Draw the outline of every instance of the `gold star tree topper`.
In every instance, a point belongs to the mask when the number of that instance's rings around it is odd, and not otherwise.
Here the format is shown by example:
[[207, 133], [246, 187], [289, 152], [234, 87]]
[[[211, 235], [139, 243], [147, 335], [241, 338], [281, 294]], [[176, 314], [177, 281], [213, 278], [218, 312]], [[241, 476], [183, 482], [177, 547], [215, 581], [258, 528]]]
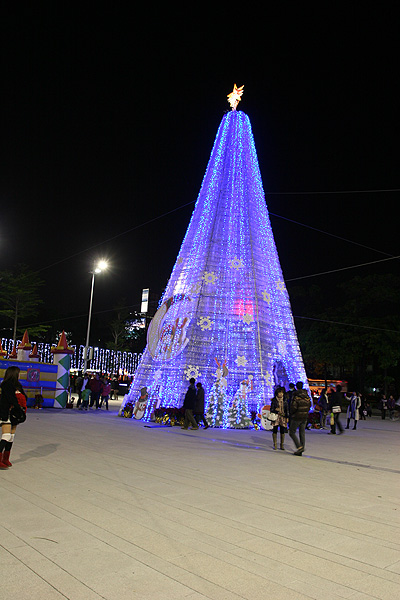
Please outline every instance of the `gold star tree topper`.
[[241, 99], [243, 92], [244, 85], [238, 88], [235, 83], [234, 86], [233, 91], [229, 94], [227, 95], [228, 101], [232, 109], [232, 110], [236, 110], [237, 106]]

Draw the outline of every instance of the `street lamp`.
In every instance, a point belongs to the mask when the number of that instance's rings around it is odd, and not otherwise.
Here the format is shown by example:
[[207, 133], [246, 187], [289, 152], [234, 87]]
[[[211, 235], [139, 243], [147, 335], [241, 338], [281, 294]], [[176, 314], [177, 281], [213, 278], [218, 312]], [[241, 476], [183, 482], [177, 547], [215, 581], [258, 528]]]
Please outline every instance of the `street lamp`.
[[92, 275], [91, 286], [90, 300], [89, 307], [88, 321], [87, 330], [86, 343], [84, 351], [84, 361], [83, 374], [87, 373], [88, 360], [90, 331], [92, 310], [94, 289], [95, 275], [100, 273], [108, 268], [108, 264], [105, 260], [100, 260], [95, 266], [93, 271], [91, 271]]

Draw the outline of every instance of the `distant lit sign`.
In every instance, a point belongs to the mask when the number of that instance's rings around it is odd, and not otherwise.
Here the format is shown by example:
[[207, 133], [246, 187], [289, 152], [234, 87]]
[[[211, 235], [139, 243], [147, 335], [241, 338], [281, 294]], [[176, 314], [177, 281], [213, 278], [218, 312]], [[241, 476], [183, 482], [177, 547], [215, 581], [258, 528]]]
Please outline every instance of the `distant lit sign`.
[[147, 313], [148, 311], [148, 305], [149, 293], [149, 289], [143, 289], [142, 292], [141, 312], [142, 313]]

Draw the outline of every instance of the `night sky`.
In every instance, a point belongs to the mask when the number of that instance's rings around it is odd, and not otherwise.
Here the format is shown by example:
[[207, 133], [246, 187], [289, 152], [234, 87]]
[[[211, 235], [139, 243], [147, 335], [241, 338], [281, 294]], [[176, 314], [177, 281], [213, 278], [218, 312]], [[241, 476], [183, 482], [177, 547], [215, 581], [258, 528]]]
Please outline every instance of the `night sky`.
[[[2, 57], [0, 270], [10, 268], [18, 262], [26, 263], [46, 281], [44, 296], [50, 315], [55, 306], [60, 316], [87, 314], [93, 261], [107, 256], [112, 268], [96, 280], [94, 312], [108, 311], [123, 297], [132, 308], [139, 308], [141, 289], [148, 286], [159, 297], [167, 282], [198, 195], [218, 126], [229, 106], [225, 98], [235, 83], [246, 86], [239, 108], [248, 114], [251, 122], [272, 225], [285, 279], [291, 279], [398, 255], [398, 192], [365, 192], [400, 189], [398, 149], [399, 130], [397, 14], [363, 5], [363, 16], [349, 3], [345, 13], [267, 14], [260, 25], [260, 18], [246, 19], [245, 9], [224, 9], [224, 15], [189, 16], [155, 9], [133, 11], [82, 9], [75, 13], [70, 7], [42, 9], [40, 4], [2, 16]], [[351, 270], [351, 276], [400, 270], [398, 261]], [[349, 275], [349, 271], [299, 281], [329, 286]], [[358, 194], [311, 193], [355, 190]], [[321, 232], [327, 232], [361, 245], [353, 244]]]

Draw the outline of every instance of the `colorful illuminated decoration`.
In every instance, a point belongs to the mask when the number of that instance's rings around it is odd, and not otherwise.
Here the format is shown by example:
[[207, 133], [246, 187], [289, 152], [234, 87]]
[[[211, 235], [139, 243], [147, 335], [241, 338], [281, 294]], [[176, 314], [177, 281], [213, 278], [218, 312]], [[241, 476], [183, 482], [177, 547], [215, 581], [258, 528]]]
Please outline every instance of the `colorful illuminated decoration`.
[[243, 93], [244, 86], [237, 88], [236, 84], [234, 84], [234, 86], [233, 91], [229, 94], [227, 95], [228, 101], [233, 111], [235, 111], [241, 99], [241, 97]]
[[[150, 398], [143, 418], [148, 419], [155, 406], [180, 408], [191, 377], [201, 382], [205, 389], [207, 418], [212, 426], [252, 427], [251, 420], [273, 395], [274, 386], [278, 383], [284, 385], [300, 380], [306, 383], [306, 377], [299, 348], [289, 300], [272, 233], [249, 118], [241, 111], [231, 110], [222, 119], [194, 211], [169, 281], [148, 332], [148, 344], [136, 373], [127, 400], [136, 402], [142, 388], [146, 387]], [[238, 102], [244, 88], [235, 87], [229, 99]], [[216, 356], [218, 367], [215, 373]]]

